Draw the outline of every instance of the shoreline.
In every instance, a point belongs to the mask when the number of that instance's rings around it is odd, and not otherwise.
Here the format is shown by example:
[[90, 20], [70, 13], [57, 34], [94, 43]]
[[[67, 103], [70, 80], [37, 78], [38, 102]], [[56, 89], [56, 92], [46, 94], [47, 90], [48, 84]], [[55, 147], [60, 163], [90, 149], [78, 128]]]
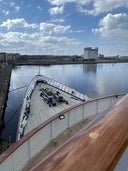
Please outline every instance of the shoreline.
[[107, 63], [128, 63], [128, 60], [65, 60], [61, 61], [59, 60], [55, 60], [49, 59], [51, 60], [37, 60], [21, 61], [16, 61], [13, 63], [12, 64], [13, 66], [26, 65], [59, 65], [74, 64], [92, 64]]

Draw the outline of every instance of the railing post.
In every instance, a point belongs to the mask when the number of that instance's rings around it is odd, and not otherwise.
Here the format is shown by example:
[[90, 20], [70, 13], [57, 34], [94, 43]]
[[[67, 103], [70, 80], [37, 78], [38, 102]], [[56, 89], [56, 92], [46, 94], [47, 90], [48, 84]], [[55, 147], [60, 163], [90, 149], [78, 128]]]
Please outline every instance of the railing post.
[[28, 139], [28, 161], [30, 164], [31, 160], [31, 152], [30, 143], [30, 139]]
[[82, 109], [82, 120], [84, 120], [84, 106], [86, 105], [83, 104], [81, 105]]
[[98, 106], [98, 101], [100, 100], [96, 100], [96, 116], [98, 113], [98, 109], [99, 111]]
[[67, 118], [68, 122], [67, 120], [68, 123], [67, 126], [69, 129], [70, 125], [70, 121], [69, 114], [69, 110], [68, 112], [67, 116], [68, 114]]
[[50, 137], [52, 141], [53, 134], [52, 130], [53, 132], [52, 127], [52, 121], [50, 125], [50, 130], [51, 134]]

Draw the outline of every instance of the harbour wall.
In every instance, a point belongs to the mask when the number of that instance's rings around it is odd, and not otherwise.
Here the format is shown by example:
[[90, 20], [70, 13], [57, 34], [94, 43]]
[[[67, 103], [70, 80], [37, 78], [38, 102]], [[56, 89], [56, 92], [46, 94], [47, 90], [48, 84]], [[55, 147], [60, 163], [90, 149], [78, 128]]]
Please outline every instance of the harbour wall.
[[8, 95], [8, 90], [9, 88], [11, 75], [12, 67], [11, 65], [4, 65], [0, 64], [0, 136], [1, 134], [2, 129], [4, 126], [4, 114], [6, 106], [6, 103]]

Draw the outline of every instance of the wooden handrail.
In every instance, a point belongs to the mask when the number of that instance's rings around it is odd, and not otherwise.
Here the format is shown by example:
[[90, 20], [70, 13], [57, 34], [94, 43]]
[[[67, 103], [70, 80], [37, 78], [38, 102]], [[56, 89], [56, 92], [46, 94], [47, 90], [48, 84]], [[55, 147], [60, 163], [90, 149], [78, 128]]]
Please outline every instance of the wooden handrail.
[[127, 95], [123, 98], [111, 108], [104, 113], [87, 128], [84, 129], [78, 133], [72, 138], [68, 141], [62, 146], [44, 160], [39, 163], [30, 170], [33, 171], [61, 171], [72, 171], [70, 170], [77, 171], [112, 171], [126, 148], [128, 144], [128, 95]]

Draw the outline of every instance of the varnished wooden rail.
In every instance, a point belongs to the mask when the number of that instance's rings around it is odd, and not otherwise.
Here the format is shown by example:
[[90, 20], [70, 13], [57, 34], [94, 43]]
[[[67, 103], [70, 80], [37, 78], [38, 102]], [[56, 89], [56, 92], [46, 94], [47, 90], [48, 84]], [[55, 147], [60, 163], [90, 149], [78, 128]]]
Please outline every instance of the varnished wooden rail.
[[46, 158], [46, 159], [42, 161], [32, 168], [31, 167], [31, 171], [87, 171], [112, 171], [123, 153], [128, 144], [128, 95], [127, 95], [123, 98], [116, 104], [111, 108], [109, 109], [101, 116], [90, 125], [86, 128], [82, 130], [73, 137], [57, 150]]

